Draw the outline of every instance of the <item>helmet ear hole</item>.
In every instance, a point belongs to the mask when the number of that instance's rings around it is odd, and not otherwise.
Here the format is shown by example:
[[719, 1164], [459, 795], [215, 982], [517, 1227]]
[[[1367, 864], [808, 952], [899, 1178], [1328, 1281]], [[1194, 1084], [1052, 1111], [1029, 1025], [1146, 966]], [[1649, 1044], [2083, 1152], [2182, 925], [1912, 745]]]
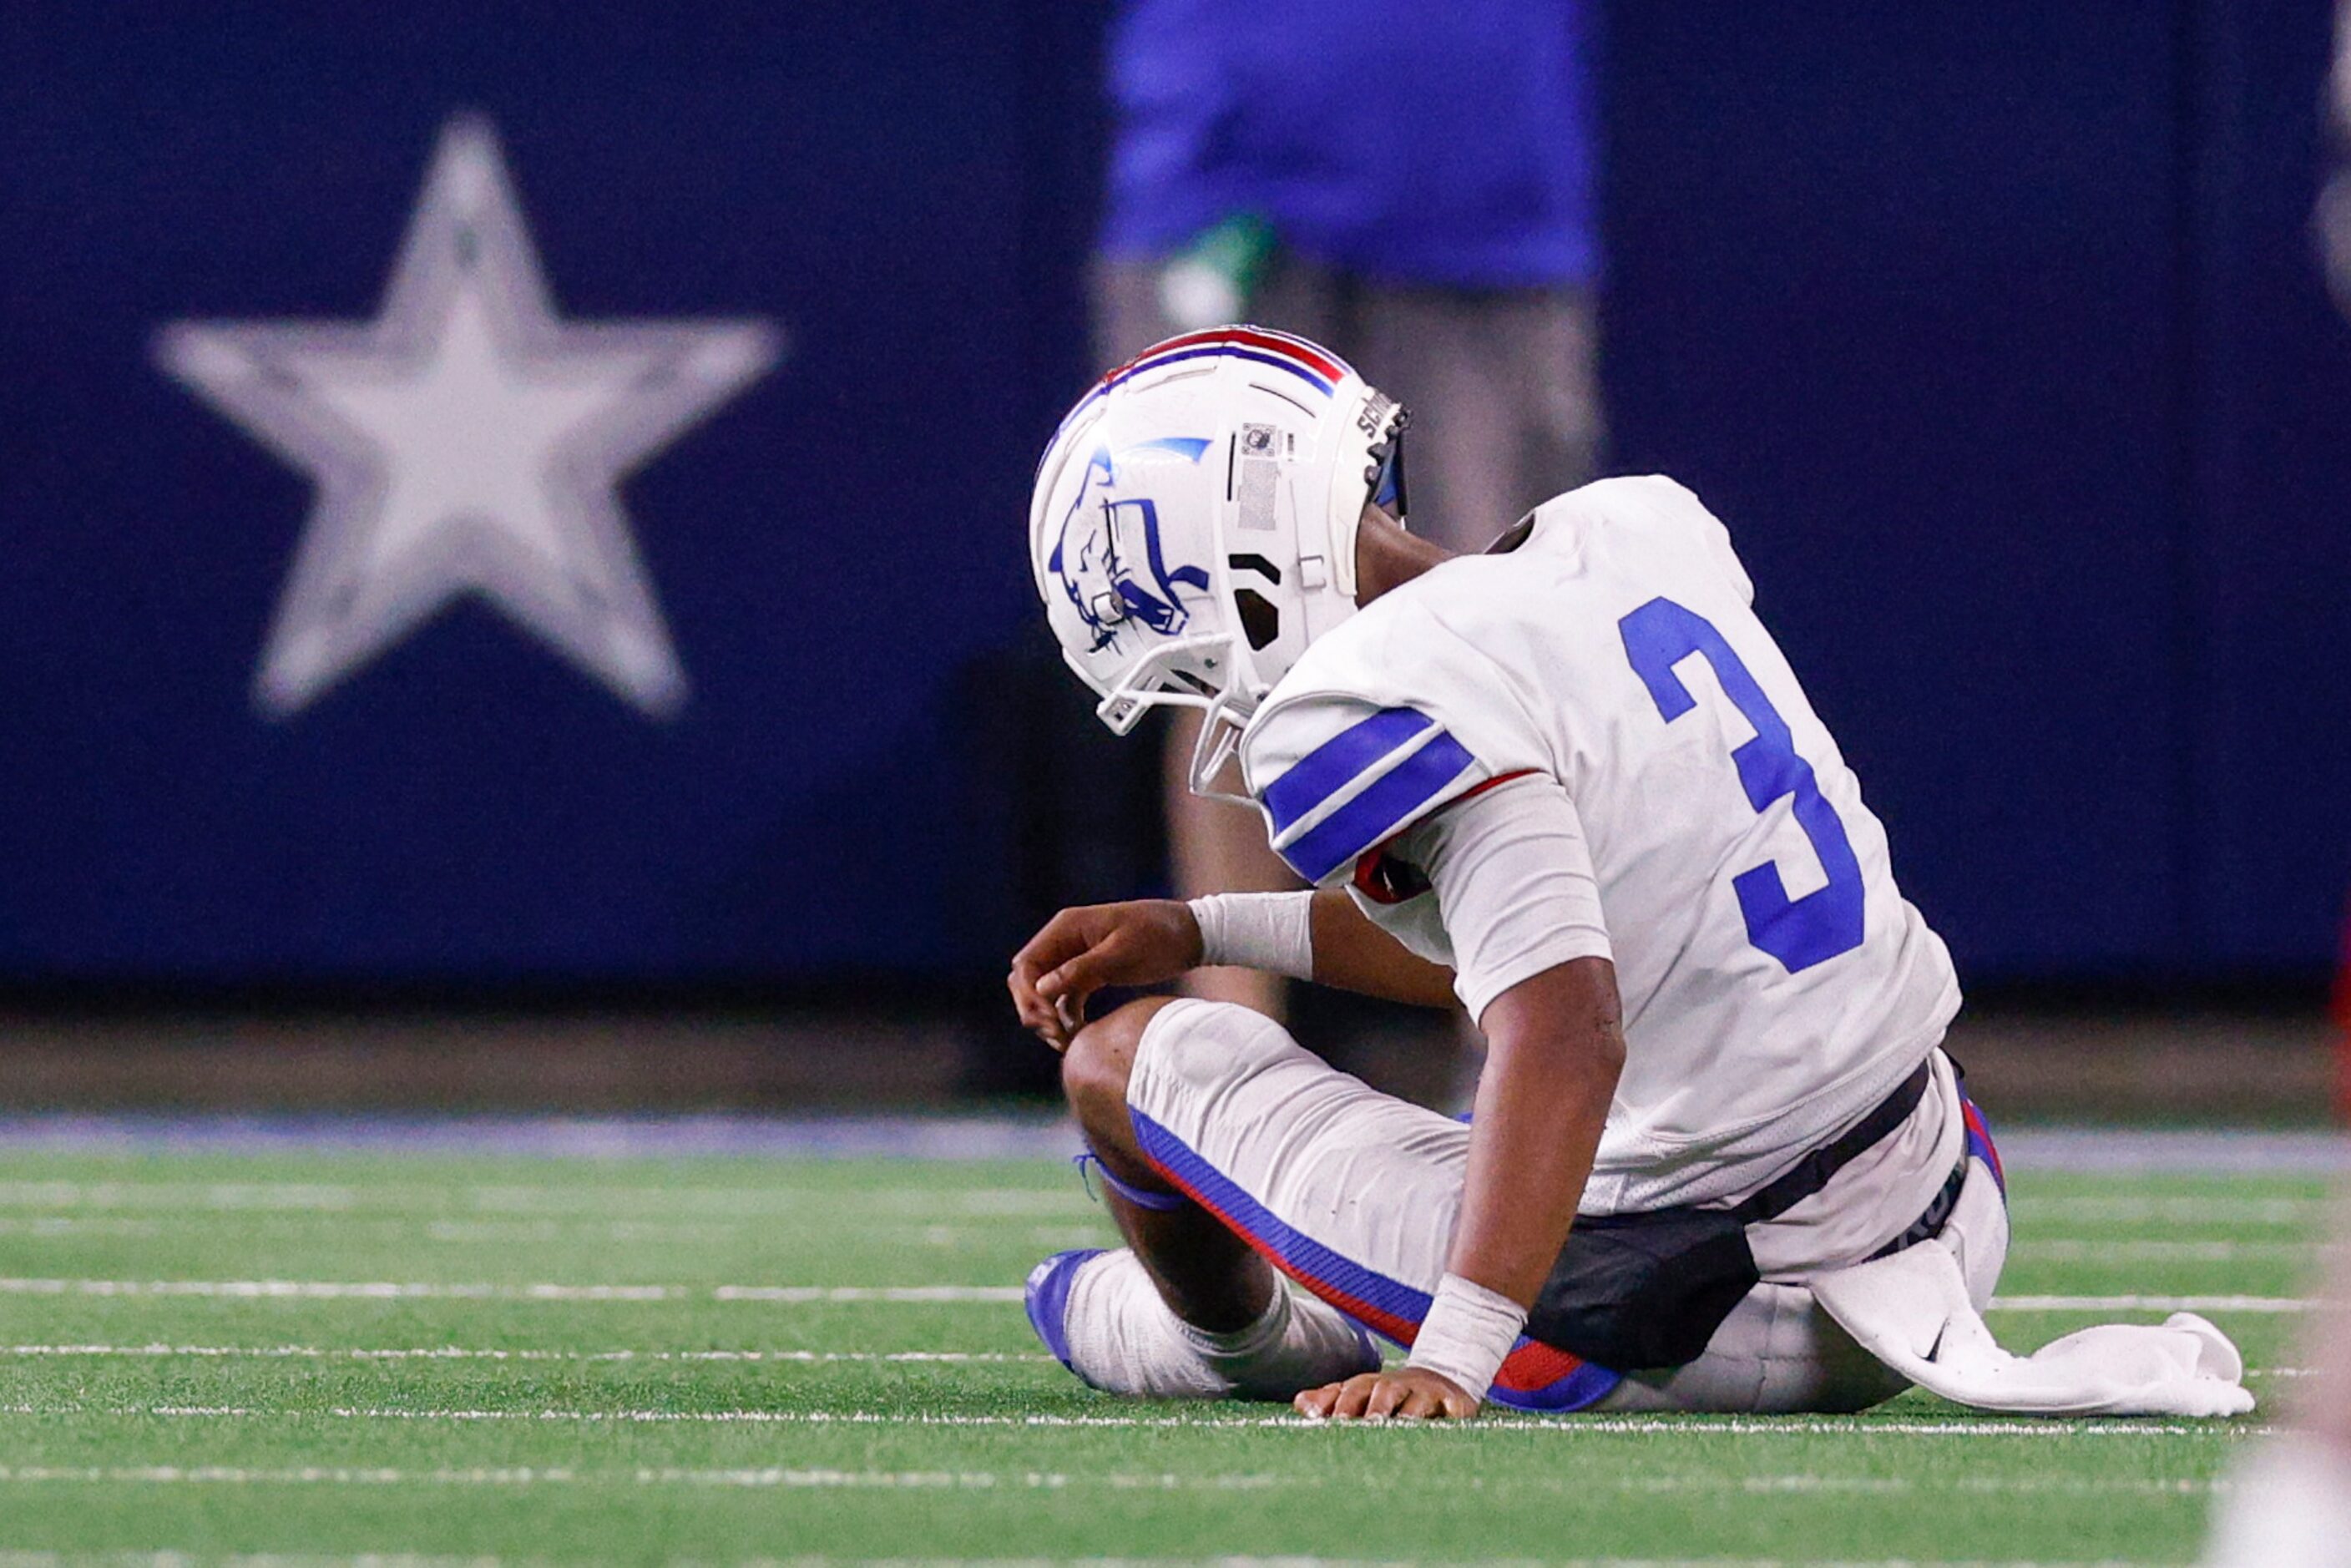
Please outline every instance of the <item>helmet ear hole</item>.
[[1280, 632], [1280, 612], [1273, 603], [1253, 590], [1243, 587], [1235, 591], [1234, 597], [1241, 627], [1252, 651], [1261, 651], [1279, 639]]

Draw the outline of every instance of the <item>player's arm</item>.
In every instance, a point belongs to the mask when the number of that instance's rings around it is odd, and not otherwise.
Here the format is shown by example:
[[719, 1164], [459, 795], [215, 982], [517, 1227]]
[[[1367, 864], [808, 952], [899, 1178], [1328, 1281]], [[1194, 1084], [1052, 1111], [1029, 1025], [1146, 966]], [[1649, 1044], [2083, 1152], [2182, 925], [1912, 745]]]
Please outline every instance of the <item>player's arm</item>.
[[1312, 950], [1312, 979], [1315, 983], [1405, 1004], [1440, 1009], [1458, 1009], [1453, 970], [1416, 956], [1372, 921], [1343, 888], [1327, 888], [1314, 893], [1310, 905]]
[[1295, 1402], [1301, 1413], [1320, 1417], [1466, 1417], [1476, 1413], [1495, 1368], [1513, 1343], [1568, 1238], [1625, 1058], [1614, 967], [1605, 958], [1584, 957], [1548, 969], [1505, 990], [1480, 1015], [1489, 1050], [1476, 1100], [1465, 1189], [1444, 1283], [1406, 1364], [1302, 1393]]
[[1552, 779], [1531, 776], [1464, 801], [1405, 836], [1397, 850], [1428, 873], [1461, 973], [1457, 987], [1487, 1034], [1489, 1049], [1477, 1099], [1465, 1187], [1447, 1270], [1405, 1366], [1301, 1394], [1297, 1407], [1313, 1416], [1460, 1416], [1473, 1414], [1550, 1274], [1573, 1221], [1625, 1059], [1614, 971], [1581, 822], [1565, 791]]
[[1442, 1008], [1456, 1006], [1452, 971], [1416, 956], [1369, 920], [1343, 891], [1228, 895], [1216, 903], [1210, 920], [1243, 928], [1206, 933], [1193, 905], [1176, 900], [1145, 900], [1061, 910], [1015, 956], [1007, 983], [1021, 1022], [1058, 1051], [1083, 1022], [1086, 1001], [1103, 986], [1144, 986], [1164, 983], [1204, 964], [1256, 956], [1272, 971], [1405, 1003]]
[[1531, 1308], [1551, 1272], [1576, 1214], [1625, 1057], [1614, 964], [1604, 957], [1582, 957], [1548, 969], [1504, 991], [1483, 1012], [1489, 1051], [1477, 1095], [1465, 1195], [1450, 1260], [1452, 1272]]

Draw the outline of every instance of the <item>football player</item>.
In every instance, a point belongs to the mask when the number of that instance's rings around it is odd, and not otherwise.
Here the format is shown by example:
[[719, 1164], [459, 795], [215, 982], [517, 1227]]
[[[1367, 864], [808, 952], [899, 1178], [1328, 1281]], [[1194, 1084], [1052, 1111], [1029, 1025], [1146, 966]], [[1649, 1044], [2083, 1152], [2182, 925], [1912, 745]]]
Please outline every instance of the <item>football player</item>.
[[[1980, 1325], [2008, 1242], [2001, 1161], [1939, 1041], [1960, 1000], [1946, 946], [1895, 884], [1884, 831], [1767, 630], [1724, 527], [1684, 487], [1662, 476], [1605, 479], [1541, 505], [1480, 556], [1454, 557], [1405, 530], [1404, 410], [1312, 342], [1243, 326], [1170, 339], [1105, 377], [1066, 419], [1040, 465], [1029, 517], [1032, 563], [1052, 631], [1114, 731], [1163, 705], [1203, 710], [1193, 788], [1255, 807], [1275, 848], [1311, 889], [1066, 909], [1018, 953], [1008, 982], [1022, 1020], [1064, 1054], [1063, 1080], [1127, 1247], [1051, 1257], [1029, 1276], [1028, 1312], [1047, 1346], [1086, 1383], [1117, 1394], [1282, 1398], [1312, 1416], [1468, 1416], [1488, 1400], [1530, 1409], [1850, 1410], [1882, 1401], [1915, 1380], [2014, 1408], [2138, 1408], [2149, 1382], [2195, 1385], [2152, 1399], [2157, 1409], [2243, 1408], [2232, 1348], [2201, 1320], [2178, 1319], [2118, 1363], [2105, 1340], [2044, 1365], [2001, 1357]], [[1202, 964], [1236, 964], [1408, 1002], [1467, 1008], [1489, 1048], [1468, 1125], [1382, 1094], [1323, 1064], [1265, 1016], [1226, 1003], [1146, 997], [1085, 1022], [1097, 988], [1158, 985]], [[1366, 1328], [1411, 1350], [1388, 1369]]]

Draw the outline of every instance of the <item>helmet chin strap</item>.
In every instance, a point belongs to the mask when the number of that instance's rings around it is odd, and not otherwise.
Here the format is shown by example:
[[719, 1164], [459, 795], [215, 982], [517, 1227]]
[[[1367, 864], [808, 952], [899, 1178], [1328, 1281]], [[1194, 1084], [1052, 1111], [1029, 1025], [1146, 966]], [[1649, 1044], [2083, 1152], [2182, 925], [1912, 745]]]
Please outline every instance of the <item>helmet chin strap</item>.
[[1211, 701], [1205, 712], [1189, 766], [1188, 781], [1191, 791], [1201, 798], [1253, 807], [1257, 804], [1249, 795], [1215, 788], [1216, 779], [1231, 764], [1255, 706], [1252, 700], [1244, 705], [1238, 694], [1229, 689]]

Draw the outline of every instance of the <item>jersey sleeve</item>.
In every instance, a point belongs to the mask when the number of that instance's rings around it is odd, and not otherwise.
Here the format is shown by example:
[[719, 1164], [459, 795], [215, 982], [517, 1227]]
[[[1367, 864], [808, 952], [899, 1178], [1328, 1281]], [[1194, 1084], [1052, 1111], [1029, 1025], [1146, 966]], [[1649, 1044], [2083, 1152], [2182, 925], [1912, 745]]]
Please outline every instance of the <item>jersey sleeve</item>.
[[1381, 617], [1362, 637], [1352, 624], [1330, 639], [1341, 647], [1310, 650], [1309, 659], [1326, 653], [1309, 678], [1281, 691], [1251, 726], [1241, 746], [1245, 777], [1264, 815], [1270, 844], [1297, 874], [1314, 886], [1343, 881], [1363, 856], [1490, 779], [1547, 766], [1541, 738], [1491, 663], [1430, 614]]
[[[1334, 699], [1293, 709], [1284, 728], [1306, 732], [1292, 747], [1265, 747], [1277, 771], [1259, 794], [1272, 848], [1310, 885], [1332, 881], [1367, 852], [1491, 775], [1436, 716], [1411, 706], [1372, 707], [1357, 702]], [[1298, 750], [1293, 761], [1283, 749]]]
[[1397, 855], [1419, 869], [1433, 887], [1456, 974], [1456, 991], [1474, 1019], [1503, 991], [1544, 970], [1581, 957], [1614, 958], [1592, 860], [1579, 813], [1563, 788], [1551, 778], [1532, 775], [1504, 780], [1414, 828], [1395, 845]]

